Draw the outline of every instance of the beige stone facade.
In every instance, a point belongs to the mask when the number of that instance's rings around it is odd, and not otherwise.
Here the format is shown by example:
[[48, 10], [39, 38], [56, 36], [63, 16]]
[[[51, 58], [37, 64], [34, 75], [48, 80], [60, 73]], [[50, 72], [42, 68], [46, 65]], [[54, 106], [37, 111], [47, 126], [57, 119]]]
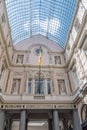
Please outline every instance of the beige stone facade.
[[[16, 115], [18, 112], [18, 118], [15, 122], [15, 118], [14, 118], [11, 130], [19, 130], [19, 114], [21, 110], [25, 110], [31, 113], [31, 122], [34, 118], [34, 120], [44, 119], [38, 124], [45, 122], [43, 126], [44, 127], [38, 126], [33, 127], [28, 124], [29, 130], [48, 130], [48, 114], [50, 110], [54, 110], [59, 109], [60, 126], [60, 130], [64, 130], [63, 120], [67, 114], [67, 110], [69, 111], [67, 119], [69, 125], [72, 119], [70, 118], [72, 117], [70, 111], [77, 108], [78, 110], [81, 125], [83, 120], [85, 113], [82, 114], [82, 109], [84, 104], [87, 104], [87, 96], [86, 98], [87, 90], [87, 5], [85, 8], [82, 18], [79, 18], [80, 2], [79, 3], [71, 29], [68, 38], [67, 43], [64, 49], [59, 46], [54, 42], [41, 35], [36, 35], [30, 38], [25, 40], [14, 46], [13, 45], [11, 35], [11, 31], [6, 11], [4, 0], [0, 4], [0, 18], [4, 13], [5, 19], [4, 23], [0, 22], [0, 111], [5, 110], [9, 116], [9, 113], [15, 111]], [[38, 50], [41, 46], [42, 50], [42, 65], [40, 68], [38, 62], [39, 59]], [[78, 32], [75, 23], [77, 18], [79, 19], [80, 25]], [[37, 116], [40, 115], [40, 111], [46, 111], [47, 115], [44, 117], [43, 112], [41, 113], [43, 118]], [[40, 76], [40, 80], [41, 88], [38, 84], [39, 80], [39, 75]], [[33, 110], [35, 114], [36, 112], [36, 116], [33, 115]], [[84, 7], [84, 0], [82, 0]], [[61, 116], [63, 112], [63, 117]]]

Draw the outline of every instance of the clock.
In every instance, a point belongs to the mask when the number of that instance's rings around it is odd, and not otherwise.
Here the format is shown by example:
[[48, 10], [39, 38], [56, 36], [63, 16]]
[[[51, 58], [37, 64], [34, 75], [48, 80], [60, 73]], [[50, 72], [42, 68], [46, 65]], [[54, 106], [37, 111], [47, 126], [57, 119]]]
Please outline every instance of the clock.
[[87, 118], [87, 104], [85, 104], [82, 106], [81, 113], [81, 119], [83, 123]]
[[42, 48], [37, 48], [35, 51], [36, 55], [39, 55], [41, 52], [43, 55], [43, 51]]

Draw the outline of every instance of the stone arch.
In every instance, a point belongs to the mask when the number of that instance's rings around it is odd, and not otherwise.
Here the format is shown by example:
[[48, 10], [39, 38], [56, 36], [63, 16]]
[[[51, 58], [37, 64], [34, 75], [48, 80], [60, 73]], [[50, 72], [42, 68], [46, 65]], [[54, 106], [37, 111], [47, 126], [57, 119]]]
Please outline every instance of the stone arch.
[[27, 49], [30, 50], [35, 47], [39, 47], [39, 46], [43, 47], [49, 51], [47, 52], [51, 52], [50, 48], [47, 46], [43, 44], [34, 44], [36, 45], [32, 45]]

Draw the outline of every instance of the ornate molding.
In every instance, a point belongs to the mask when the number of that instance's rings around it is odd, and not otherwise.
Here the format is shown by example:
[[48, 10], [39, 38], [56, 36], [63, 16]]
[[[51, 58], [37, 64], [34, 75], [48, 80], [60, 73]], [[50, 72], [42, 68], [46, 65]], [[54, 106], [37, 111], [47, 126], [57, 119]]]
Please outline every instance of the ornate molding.
[[48, 103], [50, 104], [0, 104], [0, 109], [74, 109], [74, 104], [54, 104]]

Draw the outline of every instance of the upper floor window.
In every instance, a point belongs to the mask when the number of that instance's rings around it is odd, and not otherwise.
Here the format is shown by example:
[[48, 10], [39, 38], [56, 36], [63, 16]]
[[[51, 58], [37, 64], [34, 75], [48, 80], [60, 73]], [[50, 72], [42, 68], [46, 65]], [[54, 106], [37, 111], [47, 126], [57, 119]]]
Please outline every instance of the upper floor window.
[[68, 44], [66, 50], [67, 48], [68, 53], [70, 50], [70, 45]]
[[1, 17], [1, 22], [3, 23], [7, 22], [6, 21], [5, 17], [4, 12]]
[[12, 87], [11, 92], [11, 94], [19, 94], [20, 92], [20, 87], [21, 79], [13, 79]]
[[85, 54], [87, 58], [87, 49], [83, 50], [85, 51]]
[[5, 72], [7, 68], [7, 63], [5, 59], [4, 62], [1, 67], [0, 75], [0, 79], [2, 82], [2, 79], [4, 83], [3, 77], [4, 79]]
[[17, 58], [16, 63], [18, 63], [23, 64], [23, 61], [24, 55], [17, 55]]
[[8, 47], [11, 47], [11, 44], [9, 40]]
[[61, 60], [60, 56], [54, 56], [55, 61], [55, 65], [61, 64]]
[[[35, 79], [34, 82], [33, 81], [32, 78], [30, 78], [28, 80], [27, 90], [26, 91], [27, 94], [31, 94], [32, 92], [34, 92], [35, 95], [44, 95], [45, 93], [46, 92], [46, 94], [51, 94], [51, 86], [52, 86], [52, 82], [50, 78], [48, 78], [46, 79], [47, 82], [45, 82], [44, 78], [39, 79], [38, 77], [36, 78]], [[34, 91], [32, 91], [33, 89]], [[48, 87], [46, 88], [46, 87]], [[34, 88], [33, 88], [34, 87]], [[47, 91], [47, 92], [46, 91]]]
[[44, 94], [44, 90], [45, 86], [44, 81], [43, 79], [35, 79], [35, 94]]
[[75, 23], [74, 25], [77, 32], [78, 32], [79, 28], [80, 28], [80, 24], [78, 18], [76, 18]]
[[4, 74], [5, 68], [5, 67], [6, 66], [2, 65], [0, 75], [0, 79], [1, 81]]
[[47, 79], [47, 93], [50, 94], [51, 94], [51, 79]]
[[76, 68], [75, 66], [72, 70], [73, 75], [74, 79], [74, 81], [77, 87], [79, 84], [79, 78], [77, 74]]
[[28, 94], [31, 94], [31, 89], [32, 83], [32, 79], [29, 79], [28, 82]]
[[66, 94], [66, 90], [65, 81], [64, 79], [59, 79], [57, 80], [58, 84], [59, 94], [64, 95]]

